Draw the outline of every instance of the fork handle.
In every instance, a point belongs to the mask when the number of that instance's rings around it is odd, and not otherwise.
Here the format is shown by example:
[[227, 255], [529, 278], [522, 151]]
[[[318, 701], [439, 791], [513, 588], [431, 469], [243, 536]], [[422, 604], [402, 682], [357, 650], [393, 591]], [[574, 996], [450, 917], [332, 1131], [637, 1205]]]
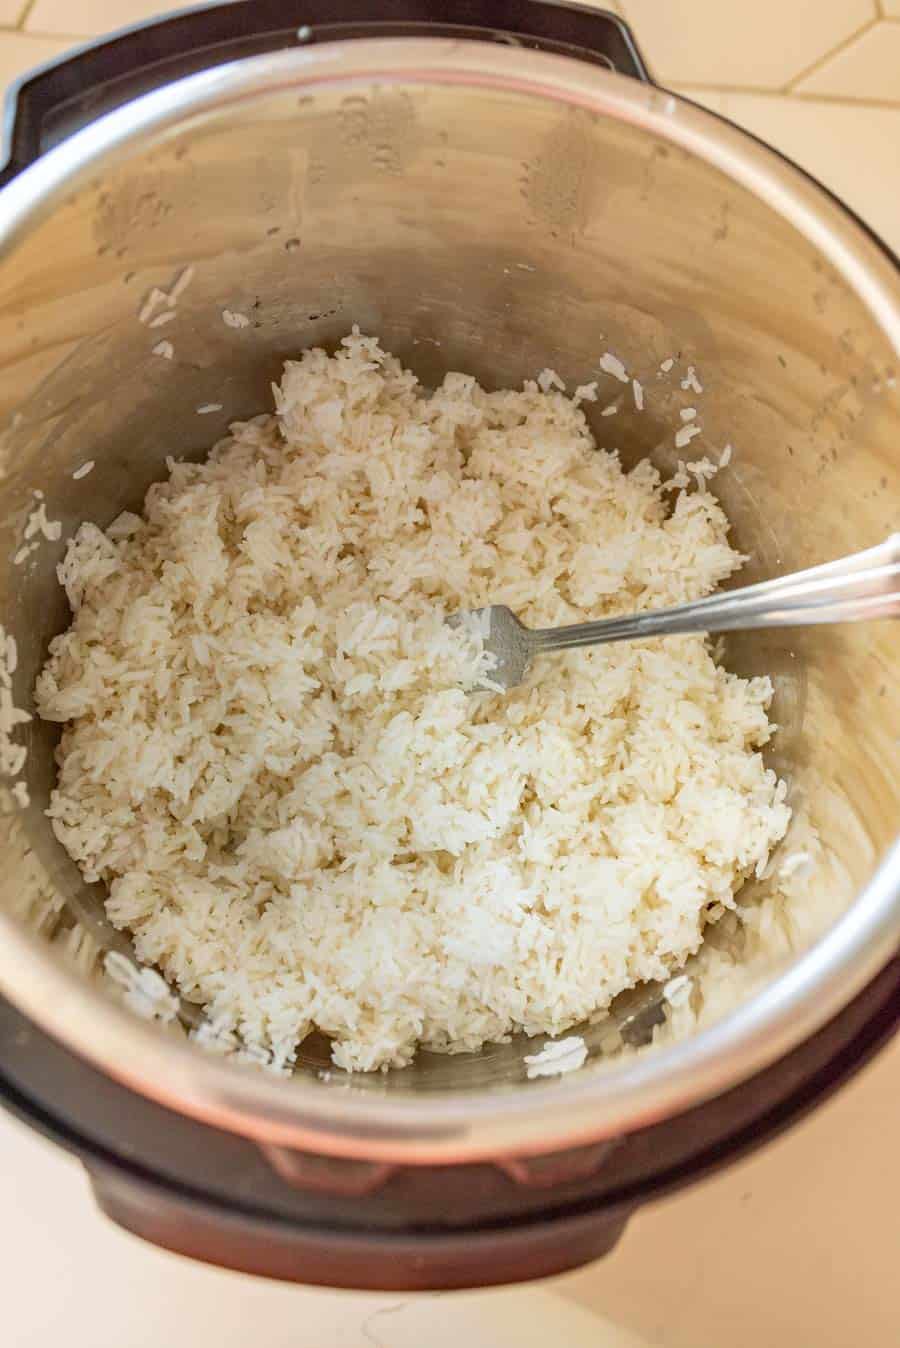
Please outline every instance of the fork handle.
[[675, 607], [604, 620], [530, 632], [534, 649], [548, 651], [661, 635], [815, 625], [900, 616], [900, 532], [876, 547], [797, 573]]

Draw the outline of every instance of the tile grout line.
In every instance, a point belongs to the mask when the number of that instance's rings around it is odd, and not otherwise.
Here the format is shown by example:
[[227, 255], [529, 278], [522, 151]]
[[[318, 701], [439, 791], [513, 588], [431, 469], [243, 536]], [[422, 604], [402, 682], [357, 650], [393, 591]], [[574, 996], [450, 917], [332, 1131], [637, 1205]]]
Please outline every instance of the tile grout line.
[[26, 0], [24, 7], [20, 14], [15, 28], [24, 33], [25, 29], [25, 25], [38, 0]]
[[771, 99], [784, 99], [797, 102], [810, 103], [817, 102], [836, 106], [878, 108], [886, 110], [893, 110], [900, 106], [900, 94], [896, 100], [891, 100], [799, 92], [795, 91], [787, 94], [780, 88], [767, 88], [760, 86], [741, 86], [722, 84], [710, 84], [693, 81], [689, 83], [678, 83], [670, 86], [674, 93], [690, 97], [692, 91], [744, 96]]
[[855, 43], [857, 39], [879, 23], [878, 17], [873, 17], [858, 28], [825, 54], [802, 70], [784, 85], [780, 92], [787, 94], [792, 93], [798, 83], [815, 73], [830, 61], [833, 57], [846, 50]]
[[99, 36], [73, 32], [49, 32], [31, 29], [23, 30], [18, 27], [4, 26], [0, 25], [0, 40], [5, 34], [19, 36], [25, 39], [44, 42], [59, 42], [75, 44], [99, 40]]
[[741, 85], [710, 83], [694, 80], [683, 82], [679, 81], [667, 86], [677, 93], [686, 90], [697, 90], [708, 92], [762, 95], [784, 97], [781, 89], [777, 87], [753, 85]]
[[795, 91], [786, 96], [795, 101], [805, 103], [812, 103], [817, 102], [835, 106], [852, 107], [860, 107], [874, 109], [894, 110], [900, 107], [900, 95], [895, 99], [890, 99], [823, 94], [799, 91]]

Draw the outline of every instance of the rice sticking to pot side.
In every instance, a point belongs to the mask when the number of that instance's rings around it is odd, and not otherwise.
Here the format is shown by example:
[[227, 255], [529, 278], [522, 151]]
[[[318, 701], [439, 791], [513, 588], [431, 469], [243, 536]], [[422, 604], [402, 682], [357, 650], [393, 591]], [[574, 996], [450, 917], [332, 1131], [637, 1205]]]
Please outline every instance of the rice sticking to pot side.
[[625, 474], [615, 454], [597, 450], [580, 407], [557, 388], [488, 392], [456, 372], [430, 394], [371, 338], [353, 333], [333, 356], [311, 349], [285, 367], [273, 413], [235, 426], [202, 463], [169, 462], [169, 478], [148, 491], [143, 516], [123, 515], [106, 531], [83, 524], [59, 569], [75, 618], [55, 642], [36, 689], [40, 715], [65, 724], [50, 814], [55, 832], [87, 878], [108, 884], [108, 916], [187, 998], [205, 1005], [216, 1031], [284, 1067], [312, 1027], [332, 1035], [334, 1063], [356, 1071], [409, 1063], [418, 1045], [455, 1052], [512, 1034], [561, 1034], [641, 980], [670, 978], [700, 945], [708, 915], [732, 908], [742, 878], [760, 872], [790, 819], [784, 789], [758, 752], [770, 737], [768, 678], [742, 679], [718, 667], [703, 636], [668, 638], [542, 657], [524, 685], [505, 695], [473, 689], [488, 671], [478, 635], [446, 625], [448, 613], [503, 602], [534, 626], [574, 622], [700, 598], [740, 566], [723, 512], [701, 476], [695, 490], [668, 488], [648, 461]]

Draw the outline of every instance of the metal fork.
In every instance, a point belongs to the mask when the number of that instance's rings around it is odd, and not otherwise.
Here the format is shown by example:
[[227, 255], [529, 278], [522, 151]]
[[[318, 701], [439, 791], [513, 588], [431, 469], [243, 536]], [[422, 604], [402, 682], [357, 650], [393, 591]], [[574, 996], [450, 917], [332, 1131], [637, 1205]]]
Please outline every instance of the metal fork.
[[547, 629], [529, 629], [505, 605], [492, 605], [472, 612], [490, 619], [484, 648], [497, 658], [489, 678], [508, 690], [521, 683], [536, 653], [665, 635], [839, 623], [900, 616], [900, 532], [878, 546], [800, 572], [667, 609]]

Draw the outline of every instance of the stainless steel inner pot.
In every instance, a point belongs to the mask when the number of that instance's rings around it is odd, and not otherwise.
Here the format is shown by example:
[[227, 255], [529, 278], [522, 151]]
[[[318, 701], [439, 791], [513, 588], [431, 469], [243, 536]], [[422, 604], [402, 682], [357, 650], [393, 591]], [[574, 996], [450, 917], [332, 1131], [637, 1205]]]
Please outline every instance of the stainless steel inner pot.
[[[50, 639], [69, 619], [54, 572], [66, 539], [84, 518], [105, 525], [163, 474], [166, 455], [200, 457], [233, 420], [264, 410], [282, 361], [311, 344], [332, 344], [358, 322], [430, 382], [461, 368], [493, 387], [515, 384], [550, 364], [572, 386], [598, 377], [599, 356], [612, 349], [645, 385], [646, 407], [594, 422], [599, 443], [672, 470], [678, 408], [700, 401], [705, 437], [691, 451], [733, 444], [732, 463], [715, 480], [754, 581], [873, 544], [897, 527], [900, 501], [900, 279], [896, 266], [843, 207], [777, 155], [713, 116], [652, 87], [555, 55], [443, 38], [342, 42], [247, 59], [190, 77], [125, 105], [48, 153], [0, 193], [0, 398], [2, 402], [2, 621], [18, 642], [15, 701], [26, 708]], [[900, 718], [896, 629], [884, 623], [731, 640], [725, 658], [739, 672], [773, 674], [780, 727], [770, 761], [788, 779], [797, 822], [786, 849], [811, 847], [814, 870], [746, 887], [748, 911], [781, 889], [818, 909], [792, 950], [740, 980], [741, 932], [717, 934], [737, 958], [738, 1006], [690, 1039], [616, 1061], [602, 1059], [610, 1022], [584, 1028], [593, 1056], [578, 1074], [547, 1082], [525, 1080], [522, 1042], [455, 1058], [427, 1055], [405, 1072], [323, 1082], [324, 1046], [308, 1045], [294, 1078], [282, 1081], [211, 1056], [121, 1008], [96, 970], [95, 950], [128, 944], [105, 923], [101, 900], [58, 846], [42, 814], [53, 779], [54, 730], [34, 720], [27, 727], [29, 808], [2, 817], [0, 990], [54, 1036], [130, 1087], [184, 1113], [260, 1140], [334, 1154], [426, 1163], [547, 1150], [632, 1130], [721, 1092], [785, 1052], [839, 1011], [892, 956], [900, 934], [897, 746]], [[153, 331], [137, 320], [145, 296], [193, 265], [174, 323]], [[658, 990], [650, 989], [613, 1009], [626, 1040], [644, 1041], [659, 1016]], [[37, 488], [63, 535], [14, 565]], [[697, 367], [701, 396], [657, 372], [670, 356]], [[253, 316], [249, 327], [226, 327], [224, 307]], [[174, 344], [173, 361], [150, 354], [163, 337]], [[82, 479], [72, 473], [89, 458], [97, 465]]]

